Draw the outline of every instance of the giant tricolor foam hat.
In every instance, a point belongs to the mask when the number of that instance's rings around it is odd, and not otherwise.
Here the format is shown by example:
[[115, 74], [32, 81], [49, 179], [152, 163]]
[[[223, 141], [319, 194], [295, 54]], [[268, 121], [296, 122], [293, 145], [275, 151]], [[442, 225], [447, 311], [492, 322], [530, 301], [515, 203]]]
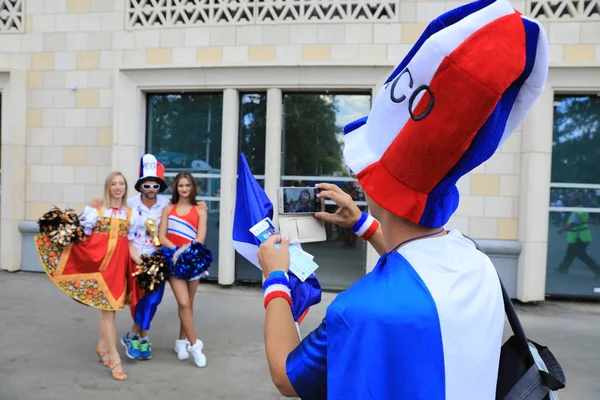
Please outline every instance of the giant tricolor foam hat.
[[458, 206], [459, 196], [456, 184], [459, 178], [491, 157], [501, 144], [513, 133], [543, 90], [548, 72], [547, 38], [541, 25], [515, 11], [508, 0], [481, 0], [453, 9], [431, 22], [411, 50], [389, 77], [378, 92], [368, 116], [346, 125], [344, 156], [348, 168], [357, 178], [367, 195], [380, 206], [400, 217], [428, 227], [439, 227], [445, 224]]
[[168, 185], [164, 179], [164, 174], [165, 170], [163, 164], [158, 161], [154, 155], [150, 154], [145, 154], [140, 158], [139, 179], [135, 184], [135, 188], [138, 192], [141, 191], [141, 185], [145, 182], [149, 181], [153, 181], [159, 183], [160, 185], [159, 193], [165, 191]]

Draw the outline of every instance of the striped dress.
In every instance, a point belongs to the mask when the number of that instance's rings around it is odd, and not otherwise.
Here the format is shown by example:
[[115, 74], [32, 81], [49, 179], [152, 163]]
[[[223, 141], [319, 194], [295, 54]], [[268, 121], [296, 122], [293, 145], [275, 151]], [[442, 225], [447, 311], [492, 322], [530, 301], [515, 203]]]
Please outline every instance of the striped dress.
[[[167, 238], [177, 247], [193, 242], [195, 240], [197, 233], [197, 228], [199, 224], [199, 215], [197, 206], [192, 206], [189, 212], [184, 215], [180, 215], [177, 211], [177, 205], [174, 205], [171, 209], [168, 216]], [[202, 274], [189, 279], [187, 280], [191, 281], [196, 280], [209, 275], [207, 271]]]
[[195, 240], [197, 233], [197, 229], [199, 222], [199, 214], [196, 206], [192, 206], [189, 212], [184, 215], [180, 215], [177, 210], [178, 205], [174, 205], [169, 212], [168, 223], [167, 238], [177, 247], [190, 243]]

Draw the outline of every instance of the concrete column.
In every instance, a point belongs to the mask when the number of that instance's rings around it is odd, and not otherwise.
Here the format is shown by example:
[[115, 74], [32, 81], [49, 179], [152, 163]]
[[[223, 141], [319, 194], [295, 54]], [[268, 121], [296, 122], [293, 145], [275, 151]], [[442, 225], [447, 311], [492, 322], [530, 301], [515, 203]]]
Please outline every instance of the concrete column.
[[146, 98], [139, 88], [137, 83], [124, 72], [118, 72], [115, 85], [113, 138], [112, 153], [112, 169], [123, 172], [129, 184], [128, 197], [137, 193], [133, 187], [139, 176], [139, 161], [145, 150], [146, 106]]
[[235, 202], [237, 174], [239, 123], [239, 95], [236, 89], [225, 89], [223, 97], [222, 139], [221, 160], [220, 215], [219, 244], [219, 258], [218, 283], [222, 285], [230, 285], [234, 283], [235, 277], [235, 251], [232, 241], [233, 218], [235, 209]]
[[0, 89], [2, 93], [2, 134], [1, 138], [2, 166], [0, 220], [1, 231], [0, 236], [0, 268], [10, 271], [15, 271], [21, 269], [22, 236], [18, 228], [20, 222], [25, 219], [26, 194], [25, 189], [27, 180], [26, 149], [27, 142], [26, 135], [26, 120], [27, 104], [26, 71], [12, 70], [8, 72], [0, 72]]
[[275, 88], [267, 90], [267, 110], [266, 114], [267, 122], [266, 130], [265, 171], [265, 191], [275, 206], [274, 213], [274, 224], [278, 225], [277, 196], [278, 188], [280, 184], [281, 175], [282, 135], [283, 109], [283, 101], [281, 89]]
[[544, 300], [545, 294], [548, 235], [548, 211], [549, 199], [553, 122], [553, 88], [549, 81], [544, 91], [533, 106], [522, 124], [521, 180], [519, 206], [519, 239], [521, 243], [522, 249], [518, 264], [516, 297], [523, 302]]

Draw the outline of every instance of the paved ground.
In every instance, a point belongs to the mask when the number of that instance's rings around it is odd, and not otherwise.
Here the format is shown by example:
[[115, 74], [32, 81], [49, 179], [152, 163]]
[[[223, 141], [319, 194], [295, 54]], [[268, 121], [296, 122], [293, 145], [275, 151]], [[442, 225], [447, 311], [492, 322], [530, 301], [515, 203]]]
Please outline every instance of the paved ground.
[[[63, 294], [41, 273], [0, 273], [0, 400], [43, 400], [84, 399], [89, 400], [115, 398], [123, 400], [180, 398], [264, 400], [280, 398], [271, 384], [265, 359], [262, 332], [263, 313], [260, 290], [255, 287], [222, 288], [215, 285], [201, 285], [196, 300], [196, 325], [205, 345], [209, 365], [204, 369], [197, 369], [191, 361], [178, 362], [172, 349], [178, 329], [176, 305], [171, 292], [167, 290], [153, 327], [154, 358], [150, 361], [124, 363], [131, 380], [117, 383], [111, 379], [107, 370], [97, 363], [94, 350], [97, 338], [97, 312], [76, 303]], [[600, 370], [600, 304], [547, 302], [537, 306], [519, 306], [519, 312], [529, 336], [550, 347], [561, 362], [568, 376], [568, 388], [561, 393], [561, 400], [591, 400], [600, 398], [600, 381], [597, 377]], [[302, 328], [304, 334], [319, 323], [326, 307], [336, 294], [325, 293], [323, 303], [310, 312]], [[122, 335], [130, 326], [129, 313], [122, 312], [117, 315], [118, 330]]]

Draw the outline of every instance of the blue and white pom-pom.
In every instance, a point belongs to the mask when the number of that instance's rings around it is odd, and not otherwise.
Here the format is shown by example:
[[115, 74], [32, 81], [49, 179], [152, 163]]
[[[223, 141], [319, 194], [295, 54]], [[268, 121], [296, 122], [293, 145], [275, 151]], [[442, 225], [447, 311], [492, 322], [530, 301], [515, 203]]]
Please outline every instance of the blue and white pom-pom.
[[213, 254], [206, 246], [201, 243], [194, 241], [190, 245], [184, 252], [180, 254], [175, 266], [172, 262], [174, 253], [178, 250], [178, 248], [170, 249], [163, 247], [163, 254], [164, 258], [170, 260], [170, 274], [176, 278], [187, 280], [202, 275], [209, 269], [213, 259]]

